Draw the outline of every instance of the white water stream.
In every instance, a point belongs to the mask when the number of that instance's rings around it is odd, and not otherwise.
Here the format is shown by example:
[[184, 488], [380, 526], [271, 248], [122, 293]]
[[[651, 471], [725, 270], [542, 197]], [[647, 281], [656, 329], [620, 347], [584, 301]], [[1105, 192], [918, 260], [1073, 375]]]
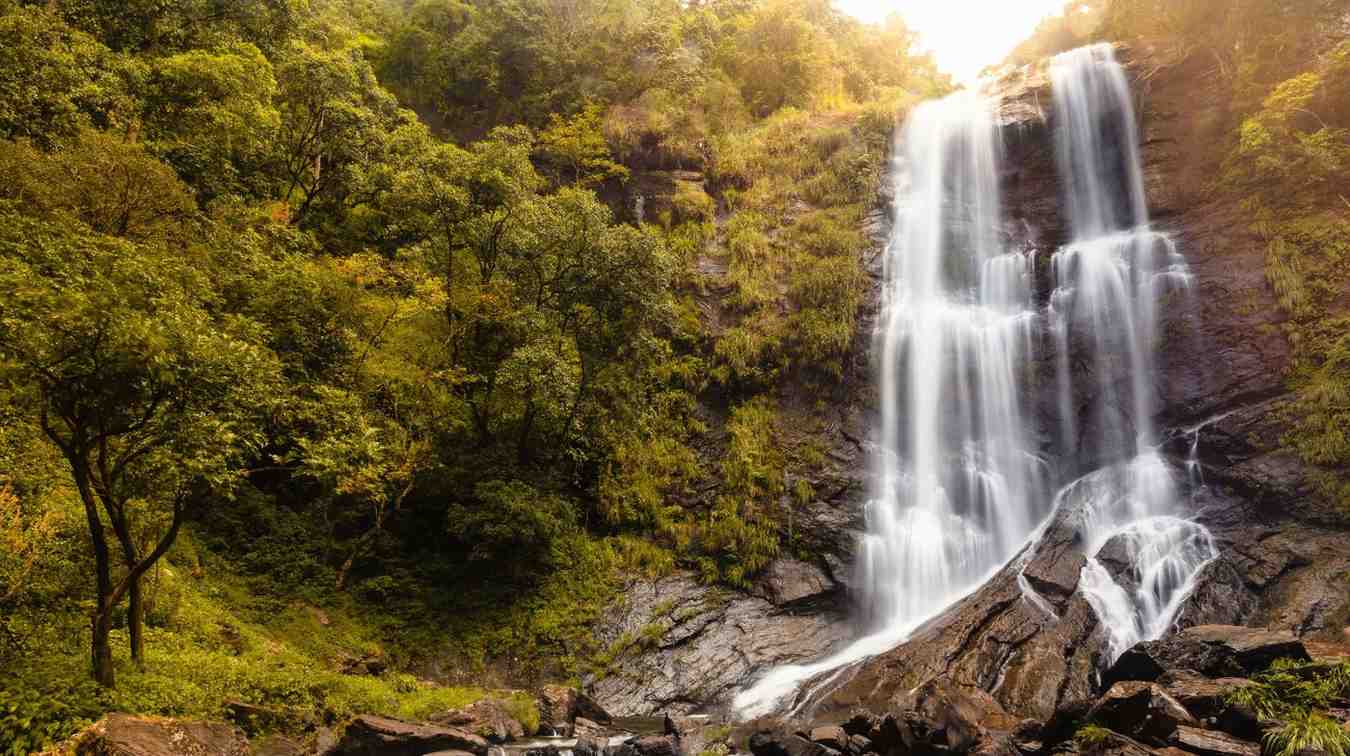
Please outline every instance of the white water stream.
[[[757, 716], [812, 697], [802, 684], [825, 689], [850, 664], [898, 645], [917, 627], [981, 585], [1036, 538], [1054, 507], [1074, 507], [1089, 557], [1078, 587], [1103, 622], [1112, 658], [1135, 642], [1165, 633], [1200, 568], [1216, 553], [1206, 529], [1184, 519], [1176, 473], [1157, 452], [1153, 421], [1157, 308], [1165, 293], [1190, 283], [1186, 263], [1169, 237], [1148, 227], [1133, 105], [1127, 81], [1109, 46], [1098, 45], [1059, 55], [1051, 63], [1059, 171], [1063, 179], [1072, 240], [1051, 258], [1054, 289], [1044, 309], [1033, 300], [1033, 258], [1007, 246], [999, 193], [1000, 141], [990, 101], [967, 90], [917, 107], [908, 118], [895, 149], [895, 227], [884, 257], [883, 316], [878, 327], [881, 411], [874, 491], [857, 565], [873, 632], [825, 660], [773, 669], [733, 701], [742, 716]], [[1030, 378], [1035, 349], [1054, 350], [1058, 416], [1050, 429], [1033, 427]], [[1053, 470], [1072, 466], [1043, 458], [1041, 438], [1058, 434], [1060, 447], [1099, 467], [1056, 492]], [[1096, 556], [1112, 540], [1129, 568], [1115, 577]], [[1053, 609], [1022, 580], [1028, 599], [1053, 616]]]

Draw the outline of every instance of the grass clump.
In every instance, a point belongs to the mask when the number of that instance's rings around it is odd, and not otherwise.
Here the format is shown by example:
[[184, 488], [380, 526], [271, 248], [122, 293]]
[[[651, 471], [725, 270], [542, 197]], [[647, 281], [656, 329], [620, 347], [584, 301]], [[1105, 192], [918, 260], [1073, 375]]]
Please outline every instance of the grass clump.
[[1080, 727], [1074, 732], [1073, 740], [1078, 746], [1086, 750], [1094, 750], [1103, 746], [1113, 738], [1114, 734], [1111, 730], [1096, 724], [1089, 723]]
[[1350, 752], [1350, 733], [1345, 730], [1340, 723], [1316, 712], [1303, 711], [1286, 720], [1277, 727], [1266, 732], [1263, 737], [1267, 752], [1276, 756], [1294, 756], [1301, 753], [1321, 753], [1330, 756], [1347, 756]]

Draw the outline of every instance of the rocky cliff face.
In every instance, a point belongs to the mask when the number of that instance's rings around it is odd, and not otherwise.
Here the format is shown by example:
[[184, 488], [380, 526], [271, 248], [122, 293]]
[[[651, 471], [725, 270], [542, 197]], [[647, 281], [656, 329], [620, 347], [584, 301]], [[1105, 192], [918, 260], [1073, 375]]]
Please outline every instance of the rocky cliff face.
[[[1202, 60], [1162, 63], [1143, 53], [1123, 52], [1134, 78], [1149, 206], [1155, 227], [1173, 234], [1195, 277], [1190, 294], [1165, 301], [1157, 387], [1166, 451], [1180, 467], [1193, 453], [1205, 485], [1194, 499], [1197, 518], [1212, 530], [1222, 555], [1207, 567], [1177, 620], [1180, 627], [1221, 622], [1286, 628], [1307, 639], [1339, 639], [1350, 619], [1350, 539], [1342, 519], [1312, 498], [1304, 467], [1280, 446], [1284, 376], [1290, 351], [1277, 327], [1282, 317], [1264, 278], [1264, 253], [1235, 197], [1209, 192], [1227, 119], [1226, 104]], [[806, 707], [824, 720], [861, 705], [882, 711], [900, 696], [935, 678], [987, 693], [1012, 715], [1048, 719], [1059, 708], [1091, 700], [1104, 659], [1105, 636], [1077, 586], [1083, 559], [1075, 522], [1063, 514], [1050, 523], [1042, 542], [895, 650], [850, 669], [846, 684]], [[735, 689], [771, 665], [815, 657], [844, 640], [848, 532], [859, 527], [868, 460], [859, 440], [865, 437], [867, 370], [861, 361], [851, 373], [853, 399], [846, 420], [833, 426], [838, 478], [854, 481], [850, 494], [822, 504], [820, 519], [807, 526], [828, 534], [818, 560], [821, 578], [805, 578], [787, 601], [767, 595], [730, 597], [711, 605], [704, 590], [682, 576], [661, 584], [637, 583], [600, 632], [651, 623], [657, 601], [690, 607], [686, 619], [671, 622], [651, 649], [631, 656], [592, 688], [604, 705], [621, 712], [688, 711], [722, 704]], [[1048, 258], [1067, 237], [1055, 164], [1048, 79], [1034, 68], [1006, 73], [1001, 118], [1005, 147], [1004, 199], [1012, 242], [1035, 251], [1042, 295], [1049, 296]], [[1079, 459], [1071, 463], [1084, 473], [1094, 460]], [[1043, 600], [1029, 600], [1019, 577]], [[1049, 386], [1051, 366], [1036, 367]], [[1043, 411], [1054, 412], [1048, 390]]]

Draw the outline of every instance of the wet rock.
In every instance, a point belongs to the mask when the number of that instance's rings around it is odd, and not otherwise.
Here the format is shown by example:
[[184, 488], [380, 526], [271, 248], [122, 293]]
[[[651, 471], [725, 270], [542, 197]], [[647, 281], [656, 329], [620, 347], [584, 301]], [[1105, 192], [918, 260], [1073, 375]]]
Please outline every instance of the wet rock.
[[1082, 551], [1083, 546], [1077, 527], [1062, 516], [1056, 520], [1047, 531], [1034, 556], [1021, 572], [1023, 576], [1035, 591], [1056, 607], [1056, 611], [1063, 611], [1077, 587], [1082, 568], [1086, 561]]
[[1261, 748], [1258, 744], [1245, 741], [1223, 733], [1189, 726], [1179, 726], [1173, 735], [1172, 742], [1186, 751], [1203, 756], [1260, 756]]
[[430, 723], [457, 727], [468, 730], [493, 743], [500, 743], [522, 738], [525, 734], [523, 725], [510, 714], [499, 699], [483, 699], [469, 706], [440, 713], [429, 718]]
[[1163, 745], [1180, 724], [1193, 725], [1198, 723], [1182, 704], [1168, 694], [1158, 684], [1138, 681], [1125, 681], [1117, 683], [1091, 707], [1087, 715], [1088, 720], [1143, 742]]
[[76, 736], [73, 749], [76, 756], [181, 756], [188, 753], [194, 756], [249, 756], [249, 744], [243, 732], [233, 725], [219, 722], [180, 720], [113, 713], [107, 715]]
[[849, 735], [847, 752], [856, 756], [860, 756], [873, 751], [873, 745], [870, 739], [863, 735], [857, 734]]
[[465, 729], [440, 725], [416, 724], [388, 718], [372, 716], [360, 716], [348, 723], [343, 735], [333, 752], [339, 756], [419, 756], [437, 751], [450, 750], [468, 751], [479, 756], [486, 756], [489, 745], [485, 739]]
[[772, 561], [756, 582], [755, 593], [778, 607], [817, 597], [835, 591], [837, 587], [828, 575], [818, 567], [799, 560], [780, 558]]

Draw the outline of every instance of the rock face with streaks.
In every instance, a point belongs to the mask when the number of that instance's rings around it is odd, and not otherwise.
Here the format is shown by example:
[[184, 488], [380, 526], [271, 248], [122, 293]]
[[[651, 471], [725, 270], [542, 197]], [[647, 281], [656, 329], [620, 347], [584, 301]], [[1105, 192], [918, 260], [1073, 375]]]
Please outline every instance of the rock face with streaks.
[[805, 660], [822, 655], [847, 637], [847, 623], [842, 613], [814, 610], [799, 614], [792, 611], [795, 604], [825, 599], [838, 588], [819, 571], [796, 568], [768, 571], [777, 576], [778, 586], [764, 591], [779, 598], [779, 604], [766, 598], [702, 585], [693, 575], [681, 574], [653, 581], [645, 580], [631, 582], [623, 597], [598, 624], [597, 639], [613, 650], [616, 662], [588, 686], [589, 693], [606, 709], [624, 715], [691, 712], [726, 698], [757, 673], [775, 665]]

